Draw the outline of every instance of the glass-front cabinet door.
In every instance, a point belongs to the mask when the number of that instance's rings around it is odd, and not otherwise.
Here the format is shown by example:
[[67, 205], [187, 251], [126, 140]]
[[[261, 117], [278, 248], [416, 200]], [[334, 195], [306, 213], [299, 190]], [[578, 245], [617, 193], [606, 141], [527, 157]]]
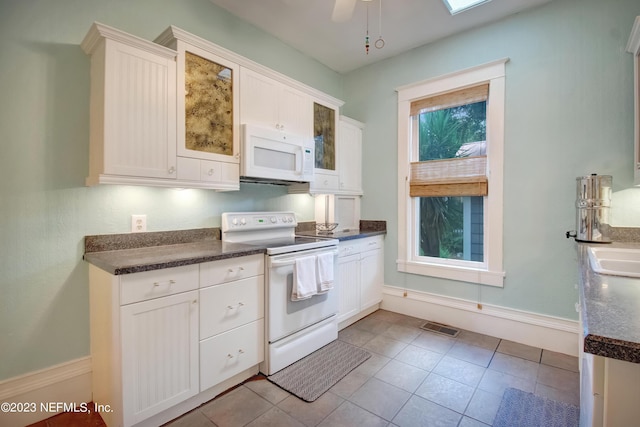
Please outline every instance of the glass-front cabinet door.
[[315, 168], [327, 171], [336, 171], [336, 143], [337, 121], [337, 113], [336, 109], [316, 102], [313, 103], [314, 124], [313, 134], [315, 143]]
[[178, 106], [183, 99], [184, 108], [178, 110], [177, 130], [178, 134], [178, 156], [235, 163], [239, 163], [239, 97], [238, 84], [239, 66], [212, 53], [194, 46], [180, 43], [179, 55], [178, 74]]
[[184, 143], [179, 154], [188, 155], [188, 153], [195, 154], [230, 156], [234, 156], [234, 140], [236, 136], [234, 126], [234, 116], [237, 106], [234, 100], [235, 85], [234, 80], [236, 70], [229, 66], [186, 50], [184, 57]]

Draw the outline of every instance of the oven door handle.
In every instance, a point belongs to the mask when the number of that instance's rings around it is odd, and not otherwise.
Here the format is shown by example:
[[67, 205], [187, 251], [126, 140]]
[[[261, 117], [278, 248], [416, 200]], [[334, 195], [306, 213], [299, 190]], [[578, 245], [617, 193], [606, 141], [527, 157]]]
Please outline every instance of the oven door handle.
[[[287, 259], [281, 260], [274, 260], [270, 261], [271, 268], [272, 267], [280, 267], [290, 265], [294, 265], [295, 263], [296, 257], [292, 257]], [[339, 251], [335, 250], [330, 252], [331, 253], [335, 256], [338, 255], [338, 252]], [[322, 252], [320, 253], [324, 253], [326, 252]]]

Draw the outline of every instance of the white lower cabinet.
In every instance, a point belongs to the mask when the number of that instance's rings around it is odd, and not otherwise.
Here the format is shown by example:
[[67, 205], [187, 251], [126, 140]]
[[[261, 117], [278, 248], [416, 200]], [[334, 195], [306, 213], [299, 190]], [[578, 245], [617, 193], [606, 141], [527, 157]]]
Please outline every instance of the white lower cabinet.
[[259, 363], [264, 360], [264, 319], [255, 321], [204, 340], [200, 342], [200, 358], [201, 362], [200, 373], [200, 390], [205, 390], [216, 385], [229, 378]]
[[108, 427], [132, 426], [149, 419], [198, 394], [199, 390], [199, 326], [198, 265], [185, 266], [123, 275], [112, 275], [90, 264], [89, 274], [90, 284], [90, 316], [93, 401], [103, 407], [101, 415]]
[[360, 254], [356, 253], [351, 255], [344, 256], [340, 255], [338, 258], [338, 273], [337, 277], [339, 286], [339, 310], [338, 321], [339, 323], [356, 315], [360, 312]]
[[640, 395], [640, 364], [594, 355], [587, 353], [583, 353], [581, 367], [580, 422], [580, 427], [612, 427], [637, 425], [640, 414], [640, 407], [637, 402]]
[[123, 425], [133, 425], [175, 405], [198, 393], [198, 291], [192, 291], [123, 306], [121, 310], [122, 358], [122, 385]]
[[382, 290], [384, 279], [384, 255], [383, 250], [384, 240], [383, 236], [374, 236], [365, 238], [342, 241], [339, 245], [338, 268], [337, 276], [339, 292], [339, 307], [338, 320], [340, 329], [345, 327], [364, 317], [377, 309], [382, 299]]
[[581, 427], [594, 426], [603, 427], [603, 409], [604, 405], [603, 394], [604, 380], [603, 376], [604, 370], [604, 358], [583, 352], [580, 359], [580, 383], [581, 387], [580, 394], [580, 414], [579, 418]]
[[259, 364], [264, 358], [264, 254], [260, 254], [192, 265], [123, 275], [112, 275], [93, 265], [89, 265], [92, 375], [92, 400], [106, 409], [100, 413], [108, 427], [150, 426], [161, 425], [213, 398], [218, 394], [257, 373]]
[[260, 254], [251, 256], [201, 264], [200, 274], [200, 297], [201, 303], [200, 320], [200, 390], [204, 391], [264, 361], [264, 256]]
[[[640, 389], [640, 364], [600, 356], [584, 352], [584, 337], [582, 332], [579, 336], [580, 400], [580, 410], [579, 423], [580, 427], [623, 427], [637, 425], [640, 418], [640, 407], [639, 403]], [[584, 331], [582, 312], [577, 304], [577, 310], [580, 315], [580, 331]]]
[[384, 260], [383, 251], [383, 241], [382, 237], [365, 239], [361, 246], [360, 268], [361, 272], [361, 287], [360, 291], [361, 299], [361, 310], [364, 310], [380, 303], [382, 299], [382, 288], [384, 280], [384, 275], [383, 264]]

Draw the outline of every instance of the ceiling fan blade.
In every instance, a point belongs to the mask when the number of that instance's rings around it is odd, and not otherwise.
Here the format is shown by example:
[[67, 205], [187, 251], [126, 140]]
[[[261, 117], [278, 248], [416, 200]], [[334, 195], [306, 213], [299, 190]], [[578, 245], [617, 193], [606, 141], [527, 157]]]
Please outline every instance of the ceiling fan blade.
[[332, 21], [340, 23], [341, 22], [345, 22], [351, 19], [356, 3], [356, 0], [335, 0], [335, 3], [332, 15]]

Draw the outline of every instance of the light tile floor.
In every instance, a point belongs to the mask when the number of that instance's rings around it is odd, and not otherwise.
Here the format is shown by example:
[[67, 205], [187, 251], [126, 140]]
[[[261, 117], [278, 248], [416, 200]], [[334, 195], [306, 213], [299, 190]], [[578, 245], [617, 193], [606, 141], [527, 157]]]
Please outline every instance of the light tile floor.
[[453, 426], [468, 427], [492, 425], [504, 390], [511, 387], [578, 405], [579, 401], [579, 379], [577, 358], [467, 331], [461, 331], [456, 339], [421, 330], [422, 320], [383, 310], [379, 310], [340, 332], [339, 339], [369, 350], [372, 356], [313, 403], [304, 402], [259, 376], [168, 424], [172, 427], [295, 426]]

